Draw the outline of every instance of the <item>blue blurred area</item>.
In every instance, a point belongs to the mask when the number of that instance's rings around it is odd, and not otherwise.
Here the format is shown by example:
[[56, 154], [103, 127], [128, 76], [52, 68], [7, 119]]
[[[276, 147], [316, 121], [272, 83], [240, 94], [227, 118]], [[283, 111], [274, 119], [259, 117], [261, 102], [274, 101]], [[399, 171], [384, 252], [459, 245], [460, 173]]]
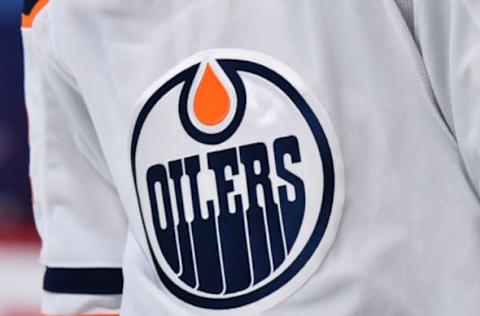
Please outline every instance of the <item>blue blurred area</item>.
[[20, 26], [22, 0], [0, 0], [0, 7], [0, 176], [0, 222], [31, 220], [29, 183], [28, 178], [28, 158], [27, 123], [23, 92], [23, 63]]

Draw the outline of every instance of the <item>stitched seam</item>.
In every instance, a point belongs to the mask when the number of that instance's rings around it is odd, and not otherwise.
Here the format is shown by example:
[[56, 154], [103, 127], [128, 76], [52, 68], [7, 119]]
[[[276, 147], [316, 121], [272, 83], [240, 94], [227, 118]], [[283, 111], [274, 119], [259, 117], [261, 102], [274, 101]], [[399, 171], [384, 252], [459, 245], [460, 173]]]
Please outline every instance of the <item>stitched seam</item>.
[[422, 94], [427, 101], [435, 120], [440, 124], [441, 128], [448, 136], [449, 142], [457, 148], [458, 144], [454, 135], [447, 123], [438, 105], [423, 59], [420, 54], [419, 50], [405, 22], [400, 13], [399, 9], [394, 0], [385, 0], [386, 5], [392, 19], [403, 40], [402, 40], [405, 50], [408, 55], [415, 72], [417, 80], [423, 93]]

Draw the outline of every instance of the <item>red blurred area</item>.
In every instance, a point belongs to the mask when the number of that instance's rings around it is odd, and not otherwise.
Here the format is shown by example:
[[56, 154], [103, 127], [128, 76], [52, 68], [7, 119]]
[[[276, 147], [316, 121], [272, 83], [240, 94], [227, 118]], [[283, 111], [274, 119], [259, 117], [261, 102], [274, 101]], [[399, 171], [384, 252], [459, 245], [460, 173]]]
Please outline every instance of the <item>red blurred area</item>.
[[40, 243], [40, 239], [37, 232], [33, 222], [14, 222], [10, 223], [0, 223], [0, 247], [4, 246], [28, 246], [37, 247]]
[[6, 310], [2, 316], [39, 316], [39, 312], [33, 309], [23, 309], [21, 308], [17, 310]]
[[39, 262], [40, 240], [35, 228], [32, 222], [0, 222], [0, 316], [36, 316], [40, 315], [40, 305], [43, 269]]

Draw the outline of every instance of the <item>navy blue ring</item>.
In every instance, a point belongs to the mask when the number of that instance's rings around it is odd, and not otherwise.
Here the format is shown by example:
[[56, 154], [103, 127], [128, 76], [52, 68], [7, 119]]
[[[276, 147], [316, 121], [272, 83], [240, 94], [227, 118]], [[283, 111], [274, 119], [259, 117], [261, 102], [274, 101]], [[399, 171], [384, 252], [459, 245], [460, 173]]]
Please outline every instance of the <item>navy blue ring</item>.
[[152, 248], [141, 207], [135, 168], [136, 162], [136, 151], [142, 127], [149, 113], [161, 98], [178, 84], [193, 79], [199, 64], [194, 65], [178, 74], [163, 85], [147, 100], [138, 117], [134, 127], [131, 148], [131, 165], [140, 212], [150, 252], [157, 272], [162, 282], [175, 296], [188, 303], [202, 308], [217, 309], [230, 309], [246, 305], [261, 299], [276, 291], [293, 278], [305, 265], [314, 253], [321, 241], [328, 225], [332, 211], [335, 187], [335, 177], [333, 157], [328, 140], [315, 114], [305, 100], [293, 86], [284, 78], [276, 72], [262, 65], [249, 61], [226, 59], [217, 60], [222, 68], [237, 72], [243, 71], [254, 74], [271, 82], [281, 89], [296, 106], [306, 121], [316, 141], [318, 150], [322, 160], [324, 179], [324, 189], [321, 206], [319, 210], [320, 214], [314, 229], [310, 238], [298, 256], [288, 268], [278, 277], [259, 289], [239, 296], [226, 298], [206, 298], [188, 292], [177, 286], [164, 272], [157, 261]]

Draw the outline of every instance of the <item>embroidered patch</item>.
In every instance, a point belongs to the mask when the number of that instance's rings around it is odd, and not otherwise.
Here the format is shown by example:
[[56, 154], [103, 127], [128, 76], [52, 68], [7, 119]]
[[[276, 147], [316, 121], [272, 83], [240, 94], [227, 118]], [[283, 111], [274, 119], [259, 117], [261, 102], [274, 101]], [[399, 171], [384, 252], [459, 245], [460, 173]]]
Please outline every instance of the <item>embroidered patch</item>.
[[296, 74], [285, 66], [267, 56], [243, 50], [209, 50], [187, 59], [148, 89], [138, 104], [131, 135], [131, 164], [139, 206], [152, 258], [161, 281], [174, 296], [202, 312], [211, 314], [215, 310], [229, 310], [233, 312], [258, 312], [280, 302], [300, 288], [311, 276], [324, 259], [335, 237], [343, 206], [343, 169], [339, 146], [330, 121], [320, 102]]

